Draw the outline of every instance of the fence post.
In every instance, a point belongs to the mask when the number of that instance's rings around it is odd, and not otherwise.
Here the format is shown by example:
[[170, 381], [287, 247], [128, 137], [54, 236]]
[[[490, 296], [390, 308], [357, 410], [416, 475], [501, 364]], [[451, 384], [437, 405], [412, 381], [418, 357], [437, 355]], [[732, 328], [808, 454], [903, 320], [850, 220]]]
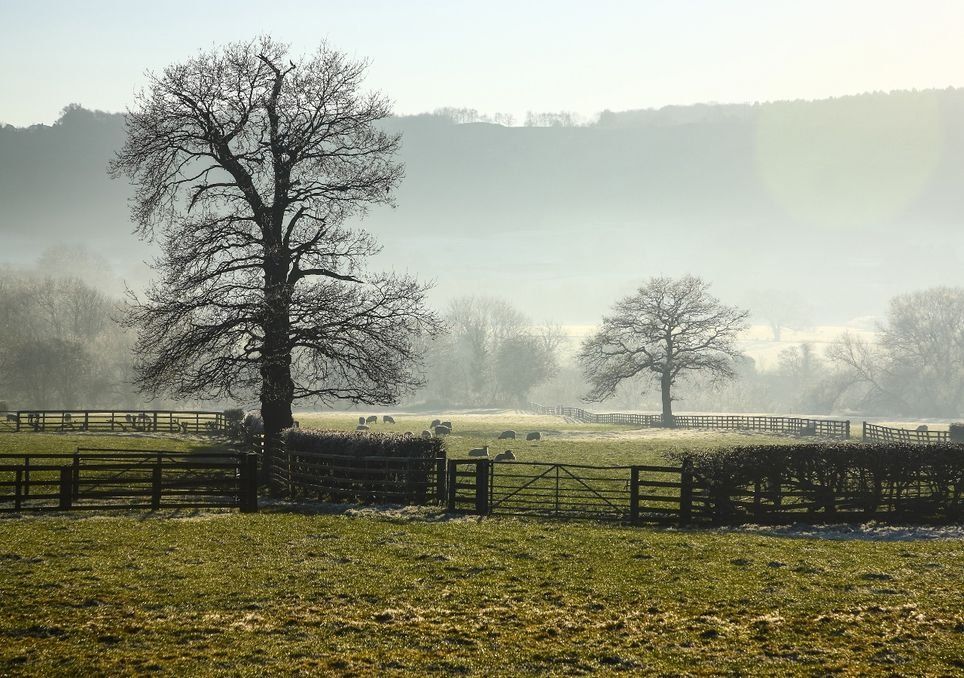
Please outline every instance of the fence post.
[[79, 498], [80, 472], [80, 463], [79, 450], [74, 452], [73, 462], [72, 494], [75, 499]]
[[436, 458], [435, 470], [436, 478], [436, 499], [440, 504], [446, 502], [446, 457], [444, 455]]
[[850, 420], [846, 420], [845, 425], [845, 438], [848, 439], [850, 438], [851, 430], [851, 422]]
[[456, 508], [457, 486], [457, 462], [454, 460], [448, 460], [447, 467], [447, 510], [453, 513]]
[[22, 490], [23, 474], [22, 469], [17, 469], [15, 473], [15, 485], [14, 508], [19, 511], [22, 504]]
[[71, 494], [72, 486], [72, 466], [64, 466], [60, 468], [59, 489], [59, 510], [70, 510], [72, 502]]
[[693, 484], [692, 461], [689, 457], [685, 457], [682, 463], [681, 472], [680, 507], [679, 522], [681, 526], [685, 526], [691, 523], [692, 517], [692, 498]]
[[21, 413], [19, 410], [16, 414], [16, 432], [20, 433], [21, 429]]
[[30, 460], [29, 456], [24, 456], [24, 480], [25, 484], [23, 493], [25, 497], [29, 496], [30, 486]]
[[480, 515], [488, 515], [489, 511], [489, 482], [490, 460], [483, 459], [476, 462], [476, 512]]
[[89, 411], [85, 411], [84, 414], [84, 418], [83, 429], [85, 432], [89, 430]]
[[241, 455], [239, 462], [240, 507], [241, 513], [254, 513], [258, 512], [257, 454], [252, 452]]
[[866, 442], [867, 432], [867, 422], [863, 420], [862, 425], [861, 440], [862, 442]]
[[160, 509], [161, 497], [161, 483], [162, 471], [160, 455], [157, 455], [157, 459], [153, 467], [152, 472], [151, 510], [155, 511]]
[[635, 466], [631, 467], [630, 486], [630, 523], [636, 526], [639, 522], [639, 468]]

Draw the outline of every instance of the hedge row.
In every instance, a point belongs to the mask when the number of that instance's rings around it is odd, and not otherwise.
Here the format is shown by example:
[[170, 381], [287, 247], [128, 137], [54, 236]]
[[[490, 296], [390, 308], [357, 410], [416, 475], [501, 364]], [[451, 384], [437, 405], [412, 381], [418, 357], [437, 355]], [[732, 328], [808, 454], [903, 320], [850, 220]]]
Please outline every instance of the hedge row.
[[688, 455], [695, 476], [703, 489], [706, 508], [717, 522], [787, 518], [795, 512], [824, 513], [828, 518], [855, 511], [867, 517], [912, 520], [954, 520], [963, 515], [962, 496], [964, 492], [964, 446], [957, 445], [867, 444], [842, 442], [834, 444], [819, 444], [743, 446]]
[[283, 431], [284, 441], [286, 450], [321, 454], [384, 457], [396, 457], [433, 459], [442, 455], [443, 445], [441, 439], [434, 437], [429, 439], [392, 433], [351, 432], [332, 430], [324, 430], [294, 428]]

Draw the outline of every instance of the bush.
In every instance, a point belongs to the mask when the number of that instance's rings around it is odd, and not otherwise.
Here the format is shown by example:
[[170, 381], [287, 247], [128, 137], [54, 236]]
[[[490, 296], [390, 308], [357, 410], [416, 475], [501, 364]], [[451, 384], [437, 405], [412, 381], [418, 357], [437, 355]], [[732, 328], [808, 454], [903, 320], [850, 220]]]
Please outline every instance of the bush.
[[383, 502], [410, 504], [424, 504], [434, 498], [433, 489], [437, 491], [444, 480], [444, 462], [440, 468], [439, 459], [445, 460], [443, 442], [437, 438], [426, 439], [398, 434], [336, 431], [290, 428], [283, 432], [284, 454], [271, 474], [278, 486], [288, 489], [290, 495], [340, 501]]
[[242, 430], [245, 414], [243, 409], [237, 408], [230, 408], [223, 411], [225, 422], [225, 430], [227, 435], [232, 438], [239, 439], [242, 435]]
[[964, 443], [964, 423], [953, 423], [949, 425], [949, 438], [952, 443], [957, 443], [959, 444]]
[[849, 513], [860, 519], [881, 518], [907, 520], [954, 520], [962, 513], [961, 496], [964, 492], [964, 448], [954, 445], [922, 445], [837, 443], [782, 446], [743, 446], [717, 451], [708, 451], [688, 456], [698, 483], [704, 487], [706, 509], [716, 522], [785, 520], [821, 518], [842, 519]]
[[425, 439], [393, 433], [376, 433], [292, 428], [286, 430], [283, 435], [286, 450], [320, 454], [383, 457], [396, 457], [434, 459], [444, 453], [444, 448], [441, 440], [437, 438]]

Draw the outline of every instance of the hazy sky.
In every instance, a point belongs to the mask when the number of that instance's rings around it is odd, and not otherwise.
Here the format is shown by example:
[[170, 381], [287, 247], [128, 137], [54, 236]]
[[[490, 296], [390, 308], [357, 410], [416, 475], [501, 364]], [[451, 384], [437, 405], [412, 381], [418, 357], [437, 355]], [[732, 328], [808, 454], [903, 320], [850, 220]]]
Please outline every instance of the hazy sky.
[[170, 0], [149, 3], [132, 0], [0, 0], [0, 122], [18, 125], [53, 121], [68, 102], [111, 111], [124, 110], [147, 69], [157, 69], [191, 55], [197, 49], [266, 32], [302, 51], [313, 49], [323, 37], [339, 48], [372, 59], [369, 83], [393, 97], [398, 113], [417, 113], [443, 106], [460, 106], [524, 116], [525, 112], [569, 110], [588, 116], [604, 109], [620, 110], [709, 101], [735, 102], [822, 97], [876, 90], [957, 86], [964, 84], [963, 2], [959, 0], [906, 1], [866, 0], [641, 1], [637, 0], [463, 2], [456, 0], [325, 0], [312, 2], [235, 0], [229, 2]]

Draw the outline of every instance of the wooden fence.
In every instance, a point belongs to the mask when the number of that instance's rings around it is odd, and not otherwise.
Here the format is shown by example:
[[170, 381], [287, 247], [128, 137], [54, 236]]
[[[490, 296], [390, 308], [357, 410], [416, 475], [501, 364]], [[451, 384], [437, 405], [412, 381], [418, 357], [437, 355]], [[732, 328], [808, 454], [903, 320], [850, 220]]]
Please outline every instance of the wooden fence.
[[149, 450], [80, 449], [73, 453], [0, 453], [0, 512], [63, 510], [240, 508], [242, 512], [257, 512], [257, 458], [255, 454], [224, 452], [189, 453]]
[[287, 498], [317, 499], [336, 502], [389, 503], [416, 505], [445, 502], [445, 455], [436, 458], [424, 457], [332, 454], [285, 449], [279, 452], [267, 472], [274, 486], [280, 488]]
[[475, 459], [448, 460], [447, 503], [448, 510], [486, 515], [527, 515], [561, 518], [585, 518], [637, 524], [660, 523], [689, 524], [755, 524], [854, 522], [873, 520], [892, 522], [946, 522], [959, 520], [964, 510], [964, 476], [958, 466], [925, 465], [896, 474], [883, 469], [851, 469], [843, 473], [800, 473], [800, 469], [785, 468], [782, 472], [761, 479], [728, 483], [701, 477], [688, 457], [678, 466], [598, 466]]
[[204, 411], [135, 410], [23, 410], [12, 412], [0, 413], [0, 432], [68, 432], [72, 431], [97, 432], [158, 432], [204, 434], [223, 434], [228, 430], [224, 412]]
[[[673, 417], [674, 427], [679, 428], [741, 430], [790, 435], [817, 436], [846, 439], [850, 437], [850, 420], [819, 419], [792, 417], [738, 415], [678, 415]], [[594, 413], [581, 408], [564, 407], [560, 406], [548, 407], [532, 403], [528, 408], [540, 414], [562, 416], [588, 423], [638, 426], [643, 427], [664, 427], [662, 415], [652, 414], [622, 413]]]
[[704, 507], [705, 493], [685, 461], [680, 467], [644, 465], [622, 466], [606, 466], [470, 459], [448, 461], [447, 504], [449, 510], [480, 514], [525, 515], [560, 518], [584, 518], [625, 522], [635, 524], [668, 522], [683, 525], [703, 521], [708, 514]]
[[916, 430], [890, 427], [868, 423], [863, 421], [861, 439], [866, 442], [897, 443], [930, 445], [951, 443], [949, 431]]

